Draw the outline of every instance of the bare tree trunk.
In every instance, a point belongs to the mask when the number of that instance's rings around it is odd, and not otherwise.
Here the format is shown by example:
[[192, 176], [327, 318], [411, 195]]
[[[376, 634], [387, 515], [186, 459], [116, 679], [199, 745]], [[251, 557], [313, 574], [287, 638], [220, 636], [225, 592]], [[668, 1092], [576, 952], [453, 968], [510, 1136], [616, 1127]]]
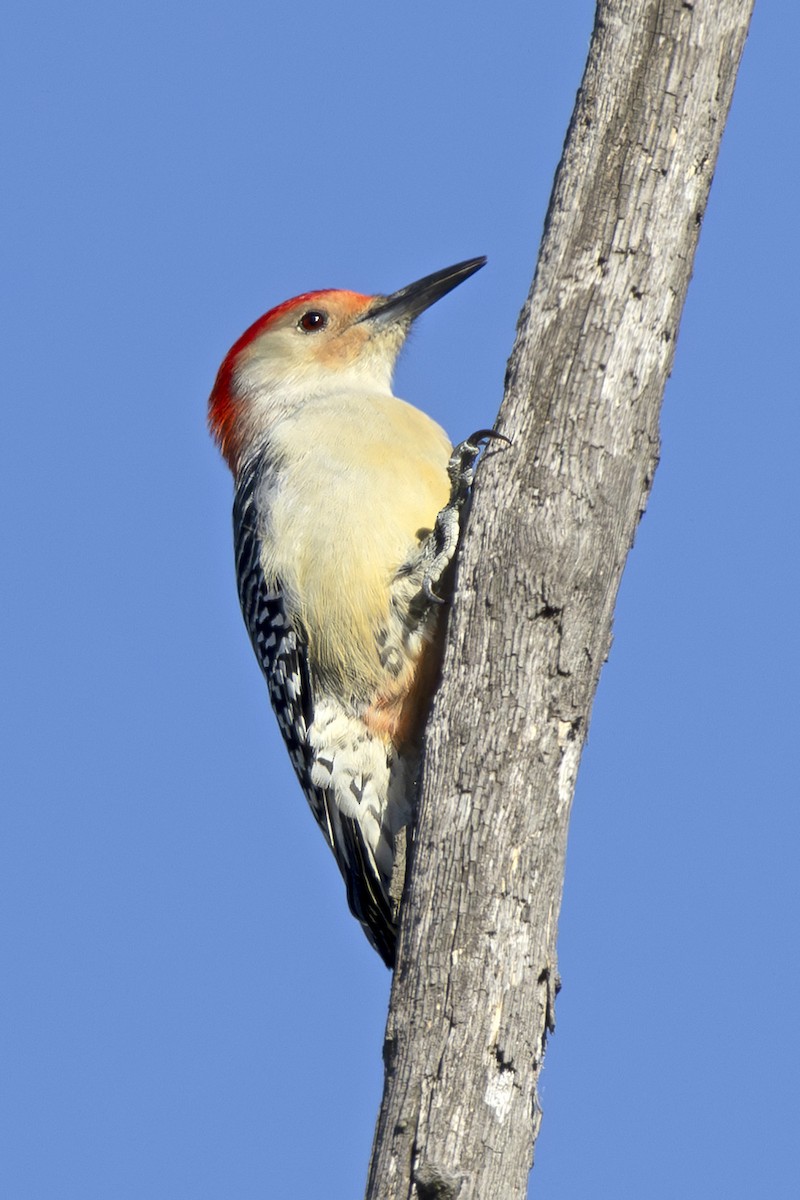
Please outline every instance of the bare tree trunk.
[[482, 469], [460, 562], [443, 679], [430, 726], [424, 784], [385, 1042], [386, 1079], [369, 1176], [366, 1200], [509, 1200], [524, 1197], [539, 1119], [535, 1090], [557, 992], [556, 941], [570, 805], [595, 687], [610, 644], [612, 613], [621, 573], [649, 492], [658, 457], [658, 417], [708, 193], [754, 0], [599, 0], [589, 57], [551, 199], [536, 275], [520, 321], [498, 427], [513, 437], [512, 449], [490, 454]]

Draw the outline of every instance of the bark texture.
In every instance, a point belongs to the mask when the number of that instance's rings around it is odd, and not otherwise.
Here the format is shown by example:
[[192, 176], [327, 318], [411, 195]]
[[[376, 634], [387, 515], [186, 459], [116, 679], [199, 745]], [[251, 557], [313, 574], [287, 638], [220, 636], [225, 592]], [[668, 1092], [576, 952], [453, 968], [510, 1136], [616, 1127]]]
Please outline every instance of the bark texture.
[[622, 569], [650, 490], [659, 450], [659, 412], [717, 154], [752, 9], [752, 0], [600, 0], [587, 64], [550, 202], [536, 276], [519, 321], [498, 428], [513, 438], [511, 449], [491, 451], [483, 464], [460, 562], [444, 672], [429, 731], [425, 776], [385, 1042], [386, 1076], [366, 1195], [369, 1200], [523, 1200], [539, 1121], [536, 1086], [557, 991], [556, 938], [571, 800], [594, 692], [610, 644], [612, 613]]

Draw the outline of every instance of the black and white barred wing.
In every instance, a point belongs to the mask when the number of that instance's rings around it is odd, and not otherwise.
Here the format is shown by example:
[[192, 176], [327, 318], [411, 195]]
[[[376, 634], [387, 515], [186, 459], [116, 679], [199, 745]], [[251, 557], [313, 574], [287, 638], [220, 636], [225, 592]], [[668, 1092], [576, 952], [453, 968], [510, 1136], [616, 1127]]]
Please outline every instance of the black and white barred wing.
[[[234, 539], [237, 581], [243, 617], [258, 662], [268, 686], [271, 703], [294, 768], [314, 816], [334, 854], [346, 885], [349, 908], [365, 928], [366, 935], [388, 965], [393, 965], [396, 934], [392, 905], [375, 858], [374, 838], [366, 838], [362, 819], [345, 811], [336, 799], [337, 789], [333, 781], [333, 762], [329, 763], [322, 748], [314, 745], [314, 698], [310, 681], [304, 631], [287, 615], [279, 580], [268, 585], [261, 566], [261, 544], [254, 498], [256, 471], [244, 473], [234, 500]], [[328, 787], [314, 782], [314, 776], [332, 779]]]
[[311, 696], [306, 657], [301, 631], [294, 626], [287, 616], [279, 583], [267, 585], [260, 562], [261, 543], [257, 525], [253, 493], [254, 477], [245, 477], [237, 490], [234, 503], [234, 540], [236, 573], [240, 603], [245, 624], [258, 662], [267, 682], [271, 702], [293, 766], [305, 790], [314, 815], [330, 845], [332, 840], [322, 796], [310, 783], [310, 753], [307, 741], [307, 731], [312, 719]]

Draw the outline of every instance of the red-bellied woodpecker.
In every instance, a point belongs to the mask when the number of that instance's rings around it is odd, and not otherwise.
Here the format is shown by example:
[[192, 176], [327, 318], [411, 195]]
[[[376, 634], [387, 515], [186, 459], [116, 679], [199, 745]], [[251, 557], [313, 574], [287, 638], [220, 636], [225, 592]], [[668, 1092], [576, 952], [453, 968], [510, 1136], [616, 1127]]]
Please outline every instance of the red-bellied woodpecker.
[[337, 289], [306, 293], [275, 307], [242, 334], [222, 363], [209, 402], [209, 425], [235, 477], [234, 533], [237, 580], [244, 619], [295, 771], [345, 880], [349, 905], [388, 966], [394, 962], [397, 912], [404, 873], [406, 829], [412, 817], [419, 779], [422, 733], [440, 669], [443, 626], [441, 601], [458, 538], [460, 512], [472, 481], [475, 461], [488, 432], [477, 434], [453, 450], [445, 433], [429, 416], [392, 395], [391, 380], [395, 361], [414, 317], [485, 264], [479, 257], [433, 274], [390, 295], [367, 296]]

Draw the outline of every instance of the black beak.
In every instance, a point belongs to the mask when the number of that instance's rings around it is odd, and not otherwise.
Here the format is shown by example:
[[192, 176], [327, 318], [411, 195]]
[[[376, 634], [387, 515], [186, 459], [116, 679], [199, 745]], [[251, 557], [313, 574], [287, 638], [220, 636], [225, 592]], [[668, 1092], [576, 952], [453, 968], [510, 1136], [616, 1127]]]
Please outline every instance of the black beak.
[[378, 296], [360, 319], [386, 323], [402, 322], [409, 324], [423, 311], [485, 265], [486, 256], [468, 260], [429, 275], [387, 296]]

